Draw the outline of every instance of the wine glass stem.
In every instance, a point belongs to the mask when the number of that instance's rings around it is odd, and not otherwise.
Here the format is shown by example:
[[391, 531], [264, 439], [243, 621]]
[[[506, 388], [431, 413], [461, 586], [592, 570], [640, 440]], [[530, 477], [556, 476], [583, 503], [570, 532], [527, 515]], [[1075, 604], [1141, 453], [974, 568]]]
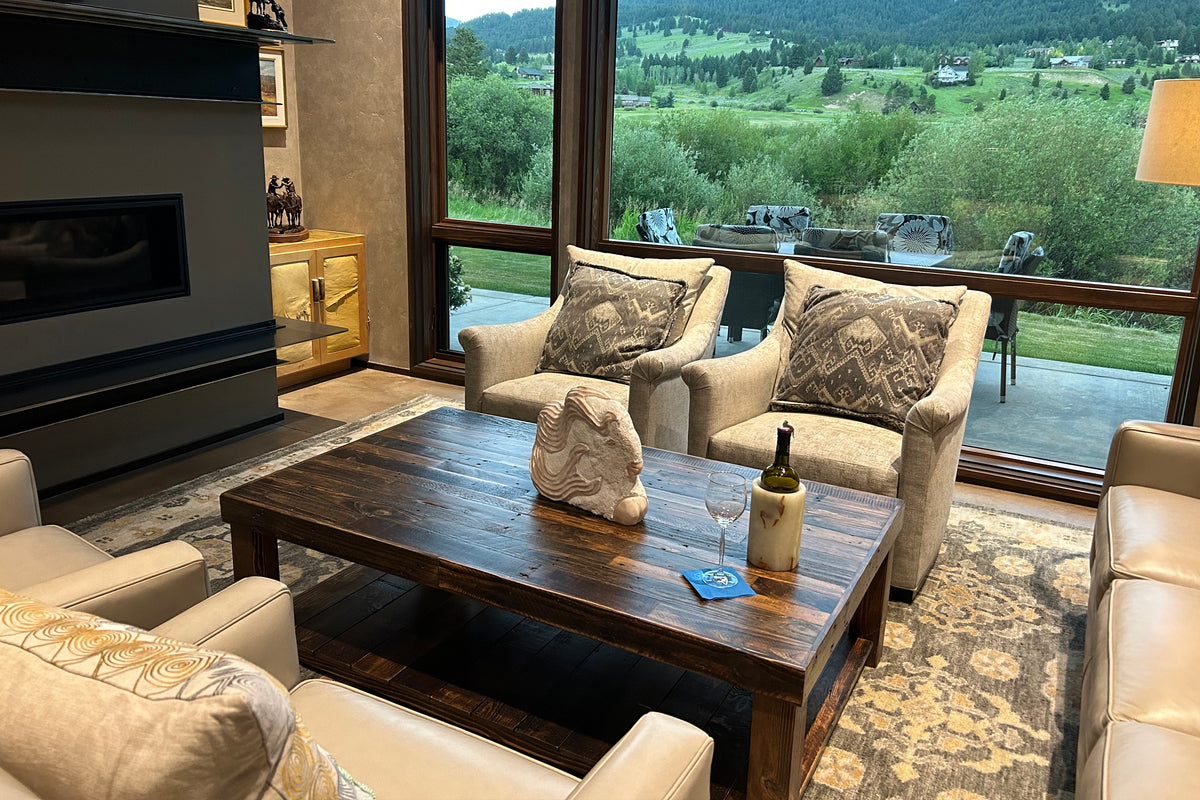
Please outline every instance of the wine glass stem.
[[723, 569], [726, 540], [726, 524], [721, 524], [721, 528], [719, 540], [718, 569]]

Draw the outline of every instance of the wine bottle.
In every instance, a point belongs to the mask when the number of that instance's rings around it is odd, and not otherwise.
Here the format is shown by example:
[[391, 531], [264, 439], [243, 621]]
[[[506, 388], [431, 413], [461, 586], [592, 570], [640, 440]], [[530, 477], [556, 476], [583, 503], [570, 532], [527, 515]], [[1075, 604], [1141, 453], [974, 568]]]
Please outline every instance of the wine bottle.
[[774, 462], [762, 471], [760, 479], [763, 488], [773, 493], [792, 493], [798, 491], [800, 485], [799, 474], [789, 465], [789, 452], [791, 440], [794, 430], [786, 420], [777, 429], [777, 441]]

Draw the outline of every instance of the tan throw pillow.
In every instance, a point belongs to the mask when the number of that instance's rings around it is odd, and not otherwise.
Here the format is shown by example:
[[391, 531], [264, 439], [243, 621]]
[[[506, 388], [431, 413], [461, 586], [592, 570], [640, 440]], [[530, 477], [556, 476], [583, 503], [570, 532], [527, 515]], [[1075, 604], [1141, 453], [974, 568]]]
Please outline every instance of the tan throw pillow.
[[685, 282], [630, 275], [612, 268], [575, 262], [567, 276], [563, 296], [563, 305], [551, 326], [536, 371], [567, 373], [603, 378], [628, 383], [633, 363], [643, 353], [663, 347], [686, 290]]
[[568, 245], [567, 250], [572, 264], [583, 263], [613, 268], [632, 275], [652, 277], [667, 280], [680, 280], [685, 282], [687, 289], [664, 346], [672, 346], [683, 336], [690, 319], [691, 313], [706, 282], [709, 270], [716, 262], [711, 258], [671, 259], [639, 258], [597, 251], [592, 251]]
[[0, 736], [0, 765], [40, 797], [171, 798], [175, 800], [225, 800], [235, 798], [327, 800], [366, 800], [375, 796], [352, 780], [311, 738], [291, 706], [286, 690], [265, 672], [233, 655], [206, 650], [87, 614], [53, 607], [0, 590], [0, 716], [9, 735]]
[[780, 379], [771, 410], [841, 415], [901, 432], [909, 409], [932, 390], [943, 357], [947, 335], [957, 313], [956, 303], [910, 296], [902, 297], [850, 289], [831, 289], [815, 286], [809, 290], [793, 341], [789, 363]]

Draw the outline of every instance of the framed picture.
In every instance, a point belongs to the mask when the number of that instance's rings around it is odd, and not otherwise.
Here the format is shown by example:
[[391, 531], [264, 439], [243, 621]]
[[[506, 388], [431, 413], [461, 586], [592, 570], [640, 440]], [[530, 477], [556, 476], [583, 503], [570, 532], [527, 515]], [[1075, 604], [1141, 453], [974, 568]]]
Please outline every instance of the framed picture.
[[260, 48], [259, 59], [262, 126], [269, 128], [287, 128], [287, 110], [284, 75], [284, 51], [279, 48]]
[[197, 0], [200, 21], [210, 22], [242, 27], [246, 27], [246, 0]]

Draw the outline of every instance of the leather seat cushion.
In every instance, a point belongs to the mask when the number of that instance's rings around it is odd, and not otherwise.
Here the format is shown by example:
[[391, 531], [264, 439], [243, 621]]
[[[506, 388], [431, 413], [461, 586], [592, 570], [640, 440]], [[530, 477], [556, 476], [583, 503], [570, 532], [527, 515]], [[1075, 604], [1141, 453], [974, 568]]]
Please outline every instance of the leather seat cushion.
[[378, 800], [398, 800], [416, 798], [487, 798], [491, 800], [538, 800], [567, 797], [578, 783], [577, 778], [464, 730], [340, 684], [324, 680], [312, 680], [300, 684], [291, 692], [292, 704], [313, 737], [337, 759], [338, 763], [375, 792]]
[[1200, 639], [1193, 635], [1196, 620], [1200, 618], [1200, 590], [1151, 581], [1122, 579], [1114, 581], [1098, 605], [1089, 626], [1089, 653], [1085, 654], [1085, 669], [1082, 687], [1079, 754], [1089, 755], [1111, 722], [1125, 720], [1151, 724], [1200, 737], [1200, 681], [1195, 680], [1200, 657]]
[[1155, 726], [1132, 722], [1114, 722], [1107, 728], [1103, 737], [1093, 750], [1083, 768], [1075, 797], [1079, 800], [1143, 800], [1148, 797], [1161, 798], [1188, 798], [1196, 796], [1200, 780], [1200, 738]]
[[14, 592], [111, 559], [108, 554], [67, 530], [58, 526], [49, 525], [29, 528], [0, 537], [0, 587]]
[[795, 430], [790, 450], [790, 464], [799, 474], [802, 481], [810, 479], [830, 484], [893, 497], [897, 496], [902, 434], [872, 424], [835, 416], [789, 412], [769, 412], [718, 432], [709, 442], [707, 458], [763, 469], [773, 462], [777, 427], [786, 419]]
[[481, 412], [507, 418], [535, 422], [542, 408], [550, 402], [562, 402], [569, 390], [578, 386], [590, 386], [605, 392], [614, 399], [627, 406], [629, 398], [629, 385], [598, 378], [562, 373], [543, 372], [537, 374], [502, 382], [485, 390], [481, 397]]
[[1092, 557], [1092, 605], [1098, 602], [1114, 580], [1120, 578], [1140, 578], [1200, 589], [1200, 499], [1142, 486], [1118, 485], [1110, 488], [1102, 499], [1098, 510]]

